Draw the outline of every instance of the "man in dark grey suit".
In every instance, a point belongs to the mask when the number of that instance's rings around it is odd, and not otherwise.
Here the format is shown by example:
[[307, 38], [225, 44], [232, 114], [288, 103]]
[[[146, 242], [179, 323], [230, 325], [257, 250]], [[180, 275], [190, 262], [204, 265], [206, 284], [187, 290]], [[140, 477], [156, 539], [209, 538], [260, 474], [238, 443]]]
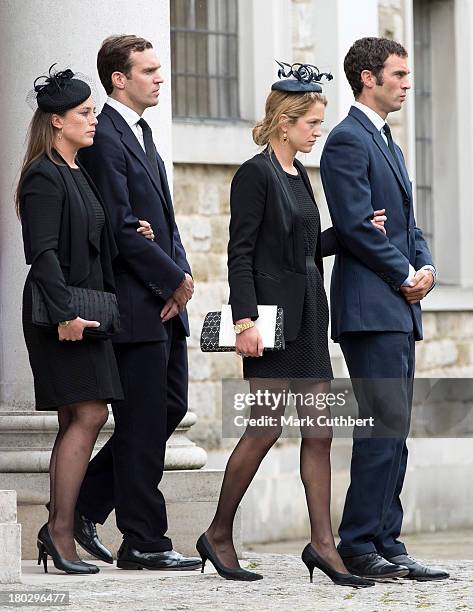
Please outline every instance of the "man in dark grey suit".
[[[406, 576], [418, 580], [436, 580], [449, 577], [446, 572], [424, 566], [408, 556], [404, 544], [399, 540], [403, 515], [400, 497], [407, 465], [406, 437], [409, 430], [415, 360], [415, 341], [422, 339], [421, 301], [435, 283], [435, 270], [428, 246], [415, 223], [411, 185], [401, 150], [394, 142], [386, 119], [389, 113], [401, 109], [410, 86], [406, 49], [394, 41], [377, 38], [364, 38], [355, 42], [345, 58], [344, 69], [356, 99], [347, 116], [329, 135], [321, 160], [321, 175], [333, 224], [342, 247], [336, 258], [331, 282], [332, 337], [341, 346], [353, 384], [361, 416], [374, 415], [376, 424], [371, 437], [354, 436], [351, 469], [351, 479], [339, 532], [341, 540], [339, 550], [349, 571], [357, 575], [378, 579]], [[386, 209], [386, 235], [376, 230], [370, 222], [374, 209]]]

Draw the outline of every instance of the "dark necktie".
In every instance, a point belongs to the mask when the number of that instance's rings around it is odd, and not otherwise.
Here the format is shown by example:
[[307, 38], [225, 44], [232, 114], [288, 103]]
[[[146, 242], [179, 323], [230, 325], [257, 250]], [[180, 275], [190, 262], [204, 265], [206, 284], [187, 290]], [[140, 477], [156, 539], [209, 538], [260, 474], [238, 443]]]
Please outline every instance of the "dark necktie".
[[159, 178], [159, 173], [156, 153], [153, 140], [151, 128], [145, 120], [142, 117], [137, 123], [142, 129], [145, 149], [146, 155], [151, 166], [157, 178]]
[[401, 171], [400, 162], [394, 146], [394, 144], [391, 132], [389, 125], [385, 123], [382, 129], [387, 139], [388, 147], [390, 152], [400, 171]]

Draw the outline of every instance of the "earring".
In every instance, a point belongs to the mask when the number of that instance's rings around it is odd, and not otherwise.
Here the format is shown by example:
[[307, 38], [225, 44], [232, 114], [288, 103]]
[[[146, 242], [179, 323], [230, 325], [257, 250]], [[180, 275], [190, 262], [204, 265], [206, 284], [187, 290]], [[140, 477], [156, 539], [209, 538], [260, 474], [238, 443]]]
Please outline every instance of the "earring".
[[62, 127], [59, 131], [58, 138], [58, 140], [62, 140]]
[[287, 132], [283, 132], [283, 143], [286, 143], [288, 139]]

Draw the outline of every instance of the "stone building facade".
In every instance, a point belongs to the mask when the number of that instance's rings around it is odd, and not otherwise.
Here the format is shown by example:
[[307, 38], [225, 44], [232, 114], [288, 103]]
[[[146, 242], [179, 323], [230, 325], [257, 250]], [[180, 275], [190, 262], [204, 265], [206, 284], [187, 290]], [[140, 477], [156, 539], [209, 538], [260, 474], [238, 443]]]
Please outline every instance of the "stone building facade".
[[[438, 269], [439, 285], [425, 301], [425, 341], [418, 345], [417, 376], [444, 377], [473, 376], [473, 209], [473, 121], [471, 117], [473, 69], [473, 0], [237, 0], [109, 0], [97, 1], [43, 0], [40, 11], [36, 0], [23, 0], [21, 13], [15, 0], [1, 2], [2, 74], [9, 87], [1, 89], [3, 149], [0, 153], [0, 412], [0, 489], [16, 489], [18, 496], [18, 516], [24, 532], [33, 543], [40, 505], [47, 499], [47, 463], [55, 428], [53, 415], [41, 416], [32, 411], [32, 382], [21, 332], [21, 291], [26, 271], [21, 250], [21, 234], [12, 208], [12, 195], [31, 111], [21, 103], [34, 78], [57, 59], [94, 75], [97, 46], [111, 32], [135, 32], [152, 39], [161, 57], [166, 81], [159, 107], [146, 114], [173, 183], [178, 222], [194, 273], [197, 288], [189, 309], [192, 331], [189, 347], [190, 387], [190, 415], [169, 447], [167, 466], [174, 471], [167, 483], [184, 543], [190, 541], [187, 503], [200, 510], [192, 518], [204, 525], [218, 489], [218, 476], [235, 441], [221, 438], [221, 380], [241, 377], [241, 361], [233, 354], [201, 354], [199, 336], [204, 315], [227, 301], [226, 261], [230, 181], [238, 165], [258, 151], [251, 141], [251, 127], [263, 112], [265, 99], [276, 74], [274, 59], [312, 62], [335, 75], [325, 90], [329, 100], [323, 138], [303, 161], [309, 170], [325, 229], [330, 223], [319, 178], [319, 158], [326, 133], [344, 117], [353, 99], [342, 69], [344, 53], [358, 36], [383, 35], [403, 41], [409, 52], [416, 90], [403, 111], [389, 117], [395, 137], [405, 152], [411, 177], [430, 194], [418, 209], [419, 226], [427, 223]], [[470, 439], [415, 439], [410, 442], [411, 459], [404, 495], [407, 531], [472, 526], [473, 494], [464, 485], [473, 476], [473, 462]], [[180, 5], [191, 10], [194, 26], [202, 17], [199, 7], [207, 6], [208, 30], [223, 29], [218, 36], [237, 48], [238, 93], [229, 85], [225, 99], [216, 98], [218, 108], [232, 108], [231, 117], [171, 117], [171, 90], [172, 30], [190, 38], [189, 27], [176, 27], [174, 9]], [[296, 441], [281, 440], [264, 463], [243, 504], [243, 536], [246, 541], [264, 541], [306, 536], [309, 524], [299, 475]], [[337, 525], [348, 481], [350, 443], [336, 439], [333, 450], [333, 521]], [[3, 549], [19, 547], [14, 494], [7, 493], [0, 504], [0, 543]], [[347, 373], [337, 344], [330, 346], [336, 377]], [[207, 62], [229, 60], [217, 45], [205, 55]], [[221, 6], [238, 7], [238, 29], [229, 11], [224, 19]], [[197, 469], [205, 463], [204, 448], [208, 453], [205, 473], [191, 475], [182, 467]], [[51, 15], [56, 15], [63, 27], [51, 30]], [[327, 288], [332, 262], [326, 261]], [[87, 18], [87, 36], [79, 26]], [[180, 74], [173, 65], [173, 79]], [[27, 519], [34, 507], [34, 520]]]

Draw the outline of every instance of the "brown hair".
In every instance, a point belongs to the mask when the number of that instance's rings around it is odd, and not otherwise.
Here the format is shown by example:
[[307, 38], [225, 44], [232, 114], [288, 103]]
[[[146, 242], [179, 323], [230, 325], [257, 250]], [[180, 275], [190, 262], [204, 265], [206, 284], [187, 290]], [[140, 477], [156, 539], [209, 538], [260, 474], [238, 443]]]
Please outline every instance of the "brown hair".
[[297, 119], [305, 115], [314, 103], [319, 102], [325, 105], [327, 104], [327, 99], [323, 94], [316, 92], [290, 93], [276, 90], [272, 90], [267, 98], [265, 108], [265, 117], [254, 126], [252, 134], [254, 142], [260, 146], [264, 146], [268, 145], [271, 138], [277, 131], [280, 116], [283, 114], [287, 115], [291, 123], [295, 123]]
[[[55, 136], [55, 129], [51, 123], [52, 114], [44, 111], [38, 108], [35, 112], [28, 128], [27, 143], [27, 148], [21, 168], [20, 175], [15, 195], [15, 207], [17, 215], [20, 219], [20, 192], [24, 177], [31, 164], [40, 158], [44, 155], [48, 157], [52, 162], [57, 163], [53, 156], [53, 148]], [[65, 113], [53, 113], [63, 117]]]
[[390, 55], [395, 55], [404, 58], [408, 55], [406, 49], [399, 43], [391, 39], [372, 37], [365, 37], [355, 41], [349, 50], [344, 60], [344, 69], [346, 77], [356, 98], [361, 94], [364, 86], [361, 77], [362, 70], [369, 70], [375, 78], [378, 85], [382, 85], [383, 81], [382, 72], [386, 61]]
[[120, 72], [129, 78], [132, 66], [131, 57], [131, 52], [141, 52], [154, 46], [146, 39], [132, 35], [113, 35], [104, 40], [97, 56], [97, 69], [102, 84], [108, 96], [113, 92], [113, 85], [111, 77], [114, 72]]

